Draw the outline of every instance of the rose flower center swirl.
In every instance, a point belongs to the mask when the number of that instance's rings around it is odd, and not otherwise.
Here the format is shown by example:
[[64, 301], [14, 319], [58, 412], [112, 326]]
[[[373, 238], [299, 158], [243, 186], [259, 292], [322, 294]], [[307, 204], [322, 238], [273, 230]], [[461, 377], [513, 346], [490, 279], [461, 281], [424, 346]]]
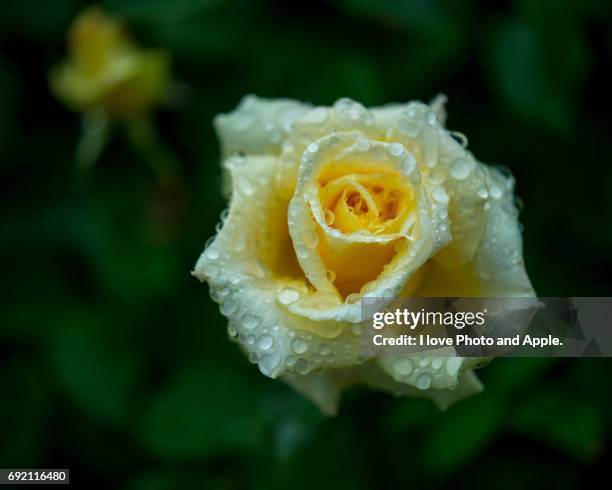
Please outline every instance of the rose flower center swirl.
[[[357, 133], [339, 133], [326, 136], [310, 144], [303, 155], [298, 174], [298, 182], [290, 206], [290, 222], [289, 229], [300, 265], [314, 291], [292, 307], [296, 311], [315, 303], [319, 315], [323, 315], [323, 305], [353, 304], [365, 293], [380, 297], [389, 292], [389, 288], [403, 290], [410, 277], [423, 263], [419, 251], [422, 247], [431, 250], [430, 206], [423, 188], [415, 156], [403, 146], [367, 139]], [[399, 262], [406, 263], [400, 268], [401, 274], [392, 274]], [[317, 239], [304, 240], [304, 236]], [[313, 241], [317, 246], [312, 250]], [[303, 253], [310, 249], [313, 253]]]
[[342, 176], [326, 182], [320, 182], [321, 187], [319, 192], [320, 200], [323, 206], [325, 220], [328, 225], [344, 233], [351, 233], [365, 230], [373, 234], [378, 234], [386, 232], [397, 232], [403, 221], [414, 206], [411, 195], [404, 189], [400, 188], [391, 176], [383, 173], [359, 174], [354, 173]]

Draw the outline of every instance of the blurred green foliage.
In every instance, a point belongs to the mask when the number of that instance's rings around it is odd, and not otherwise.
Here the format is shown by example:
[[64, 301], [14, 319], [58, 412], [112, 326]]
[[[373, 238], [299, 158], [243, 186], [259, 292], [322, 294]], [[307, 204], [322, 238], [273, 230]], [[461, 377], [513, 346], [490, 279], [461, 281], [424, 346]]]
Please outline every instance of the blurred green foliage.
[[188, 274], [225, 205], [219, 191], [218, 145], [210, 125], [214, 114], [232, 109], [246, 92], [271, 97], [287, 96], [326, 105], [345, 95], [369, 105], [430, 98], [440, 91], [449, 95], [449, 128], [464, 131], [475, 154], [482, 160], [511, 168], [526, 206], [522, 213], [527, 267], [539, 295], [612, 295], [611, 59], [612, 55], [611, 4], [602, 0], [441, 1], [343, 0], [300, 4], [268, 0], [249, 2], [213, 0], [109, 0], [102, 3], [110, 13], [124, 17], [138, 42], [170, 51], [177, 85], [170, 106], [161, 110], [154, 122], [182, 165], [181, 186], [163, 189], [125, 134], [117, 131], [88, 180], [76, 178], [74, 155], [81, 122], [51, 97], [47, 84], [47, 71], [64, 56], [67, 27], [86, 3], [76, 0], [2, 2], [0, 21], [0, 158], [4, 183], [0, 227], [0, 257], [3, 276], [0, 345], [0, 467], [70, 467], [75, 482], [87, 482], [87, 488], [118, 488], [130, 490], [324, 488], [490, 488], [572, 488], [605, 479], [611, 460], [612, 401], [610, 360], [497, 360], [481, 371], [486, 392], [441, 413], [425, 401], [392, 398], [356, 388], [344, 398], [340, 417], [329, 418], [281, 383], [264, 378], [226, 338], [224, 321], [202, 286]]

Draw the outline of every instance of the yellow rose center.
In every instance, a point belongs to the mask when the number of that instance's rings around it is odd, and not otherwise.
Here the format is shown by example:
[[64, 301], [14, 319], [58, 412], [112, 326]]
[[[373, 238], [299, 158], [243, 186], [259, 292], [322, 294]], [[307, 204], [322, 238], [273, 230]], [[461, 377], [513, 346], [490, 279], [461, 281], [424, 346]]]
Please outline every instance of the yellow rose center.
[[359, 174], [353, 173], [330, 180], [320, 188], [320, 198], [328, 225], [345, 233], [352, 233], [360, 231], [367, 231], [373, 234], [397, 232], [412, 207], [412, 198], [406, 190], [401, 189], [398, 185], [398, 179], [388, 174], [382, 173]]
[[[331, 165], [321, 171], [318, 178], [319, 198], [327, 225], [346, 234], [361, 232], [368, 232], [373, 235], [391, 235], [401, 232], [405, 222], [416, 209], [414, 191], [400, 174], [387, 168], [354, 163], [343, 165]], [[332, 245], [325, 237], [325, 233], [320, 229], [321, 240], [318, 249], [323, 260], [334, 279], [334, 284], [343, 297], [359, 291], [367, 283], [375, 279], [395, 258], [397, 242], [405, 238], [397, 237], [381, 243], [370, 243], [357, 240], [342, 246]]]

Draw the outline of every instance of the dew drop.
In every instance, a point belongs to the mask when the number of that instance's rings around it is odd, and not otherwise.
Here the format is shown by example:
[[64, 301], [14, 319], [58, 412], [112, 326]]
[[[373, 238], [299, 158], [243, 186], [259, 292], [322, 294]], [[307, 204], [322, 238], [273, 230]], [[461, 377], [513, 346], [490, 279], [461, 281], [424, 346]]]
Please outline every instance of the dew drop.
[[436, 187], [432, 192], [432, 197], [437, 201], [443, 204], [445, 204], [449, 202], [449, 197], [444, 188], [440, 187]]
[[431, 374], [427, 373], [421, 373], [417, 378], [416, 382], [417, 388], [421, 390], [425, 390], [429, 388], [430, 387], [432, 382], [432, 378]]
[[371, 145], [370, 146], [370, 142], [366, 139], [362, 139], [358, 141], [357, 145], [357, 149], [360, 151], [365, 152], [369, 150]]
[[212, 247], [207, 248], [205, 253], [206, 257], [212, 260], [214, 260], [218, 259], [220, 255], [219, 251], [216, 247], [210, 246]]
[[278, 294], [278, 299], [281, 304], [288, 305], [293, 303], [300, 298], [300, 293], [292, 288], [283, 288]]
[[326, 209], [324, 212], [324, 218], [327, 225], [331, 226], [335, 221], [335, 214], [331, 211]]
[[271, 349], [274, 343], [274, 338], [270, 335], [266, 334], [259, 337], [257, 344], [259, 348], [263, 350], [267, 350]]
[[326, 272], [326, 276], [329, 281], [333, 283], [336, 279], [336, 273], [332, 270], [327, 270]]
[[403, 159], [402, 166], [402, 170], [406, 175], [410, 175], [416, 169], [417, 163], [415, 157], [410, 153], [409, 152], [404, 160]]
[[452, 177], [458, 180], [463, 180], [469, 176], [470, 170], [470, 166], [468, 161], [464, 158], [456, 158], [453, 162], [450, 168], [450, 173]]
[[446, 220], [448, 217], [448, 213], [447, 209], [440, 209], [437, 214], [438, 218], [441, 220]]
[[300, 374], [304, 375], [308, 373], [309, 369], [309, 364], [307, 360], [305, 359], [298, 359], [296, 363], [296, 371]]
[[322, 107], [318, 107], [311, 110], [305, 117], [308, 123], [320, 124], [325, 122], [328, 117], [328, 112], [326, 108]]
[[259, 369], [265, 376], [272, 377], [274, 372], [280, 361], [280, 357], [277, 353], [277, 355], [269, 355], [260, 359], [259, 364]]
[[426, 357], [424, 357], [419, 360], [419, 366], [424, 367], [428, 366], [430, 362], [430, 359]]
[[316, 153], [319, 149], [319, 145], [317, 143], [313, 142], [314, 143], [309, 144], [307, 148], [308, 152], [312, 153]]
[[404, 146], [399, 143], [392, 143], [390, 147], [390, 151], [391, 155], [396, 156], [400, 156], [404, 151]]
[[358, 293], [350, 293], [345, 299], [345, 303], [350, 304], [355, 304], [359, 302], [361, 297], [362, 296]]
[[399, 126], [400, 130], [404, 132], [407, 136], [415, 138], [419, 133], [420, 129], [418, 125], [418, 124], [415, 123], [410, 121], [402, 120], [399, 124]]
[[490, 194], [493, 199], [499, 199], [503, 196], [503, 192], [501, 188], [499, 186], [495, 185], [491, 187], [490, 188]]
[[428, 177], [428, 180], [434, 185], [439, 185], [443, 183], [446, 178], [446, 174], [445, 169], [441, 168], [442, 167], [438, 167], [433, 169], [430, 173]]
[[328, 345], [324, 344], [320, 347], [319, 352], [322, 356], [326, 356], [330, 354], [331, 353], [331, 349]]
[[225, 301], [221, 304], [220, 309], [221, 313], [225, 316], [228, 316], [235, 312], [237, 308], [237, 302], [230, 298]]
[[291, 347], [293, 351], [297, 354], [302, 354], [306, 352], [308, 348], [308, 345], [303, 339], [299, 338], [295, 338], [292, 342]]
[[307, 248], [303, 246], [299, 245], [297, 246], [296, 247], [296, 254], [298, 257], [299, 258], [304, 259], [308, 257], [309, 256], [309, 252]]
[[477, 193], [478, 197], [479, 197], [482, 199], [487, 199], [489, 195], [488, 191], [487, 191], [486, 187], [482, 186], [478, 189]]
[[251, 330], [257, 327], [260, 323], [260, 318], [252, 314], [248, 313], [246, 313], [241, 317], [242, 324], [246, 329]]
[[411, 374], [413, 370], [413, 362], [409, 359], [405, 358], [403, 359], [399, 359], [394, 362], [394, 368], [397, 373], [402, 376], [407, 376]]
[[313, 248], [317, 247], [317, 246], [319, 242], [319, 235], [313, 230], [304, 231], [303, 238], [304, 241], [308, 247]]

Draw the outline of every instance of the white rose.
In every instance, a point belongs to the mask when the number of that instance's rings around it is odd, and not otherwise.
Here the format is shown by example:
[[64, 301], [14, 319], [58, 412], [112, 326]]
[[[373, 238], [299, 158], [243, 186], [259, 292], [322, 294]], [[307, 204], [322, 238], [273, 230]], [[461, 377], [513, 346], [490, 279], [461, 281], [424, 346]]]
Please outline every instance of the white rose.
[[414, 102], [369, 109], [349, 99], [338, 100], [333, 107], [314, 107], [291, 100], [267, 100], [248, 95], [234, 112], [216, 117], [215, 125], [222, 143], [225, 186], [232, 198], [222, 229], [201, 255], [194, 272], [209, 283], [212, 298], [219, 302], [221, 313], [229, 319], [228, 334], [237, 340], [265, 375], [283, 379], [317, 403], [325, 412], [334, 413], [342, 388], [360, 382], [392, 393], [430, 397], [442, 407], [482, 389], [472, 369], [482, 360], [474, 358], [445, 357], [423, 358], [364, 358], [360, 346], [361, 297], [442, 296], [532, 297], [534, 293], [523, 264], [521, 237], [513, 195], [513, 179], [477, 161], [463, 145], [465, 137], [445, 130], [444, 98], [440, 97], [430, 105]]

